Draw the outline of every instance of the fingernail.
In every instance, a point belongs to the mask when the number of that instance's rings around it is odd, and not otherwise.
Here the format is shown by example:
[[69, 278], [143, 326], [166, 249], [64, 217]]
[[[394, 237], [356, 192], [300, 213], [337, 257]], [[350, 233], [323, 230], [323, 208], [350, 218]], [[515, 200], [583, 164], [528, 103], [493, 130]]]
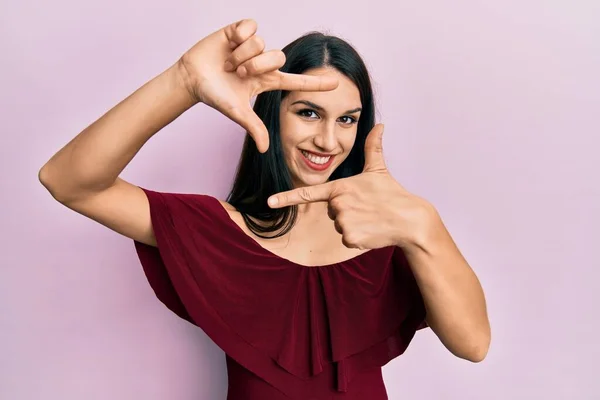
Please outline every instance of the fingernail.
[[229, 72], [233, 70], [233, 65], [230, 61], [226, 61], [224, 65], [224, 70], [228, 72]]
[[276, 198], [278, 197], [270, 197], [268, 200], [268, 204], [272, 207], [277, 206], [279, 202], [280, 201]]
[[240, 66], [237, 71], [239, 76], [243, 78], [244, 77], [247, 75], [247, 71], [246, 67], [242, 66]]

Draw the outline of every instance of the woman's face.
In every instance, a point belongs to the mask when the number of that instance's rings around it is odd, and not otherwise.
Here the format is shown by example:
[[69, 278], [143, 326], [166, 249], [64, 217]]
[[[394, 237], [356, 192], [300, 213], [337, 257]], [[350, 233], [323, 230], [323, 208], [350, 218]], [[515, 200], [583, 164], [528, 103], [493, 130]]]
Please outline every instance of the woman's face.
[[360, 93], [357, 87], [349, 78], [332, 68], [317, 68], [304, 73], [310, 75], [331, 75], [337, 77], [339, 81], [339, 85], [335, 90], [323, 92], [310, 92], [296, 91], [290, 92], [281, 104], [280, 113], [281, 139], [284, 156], [292, 177], [294, 187], [310, 186], [325, 183], [336, 168], [345, 160], [353, 146], [357, 132], [357, 125], [362, 105], [360, 99]]

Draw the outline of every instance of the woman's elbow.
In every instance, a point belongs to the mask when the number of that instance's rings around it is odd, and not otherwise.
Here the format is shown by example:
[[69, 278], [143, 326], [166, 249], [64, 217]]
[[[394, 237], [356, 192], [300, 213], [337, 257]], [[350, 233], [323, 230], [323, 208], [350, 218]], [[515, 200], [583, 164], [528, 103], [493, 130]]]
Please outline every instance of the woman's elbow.
[[473, 341], [469, 349], [462, 357], [463, 358], [474, 363], [478, 363], [483, 361], [487, 356], [489, 349], [491, 341], [491, 335], [486, 334]]

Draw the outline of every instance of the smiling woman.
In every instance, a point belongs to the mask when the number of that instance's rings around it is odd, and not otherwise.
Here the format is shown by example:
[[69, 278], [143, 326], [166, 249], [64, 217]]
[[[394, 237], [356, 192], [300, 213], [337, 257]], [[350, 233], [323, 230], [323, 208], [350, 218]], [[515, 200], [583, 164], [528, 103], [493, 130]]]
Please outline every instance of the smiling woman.
[[[336, 77], [340, 83], [336, 89], [330, 92], [309, 94], [294, 92], [287, 96], [282, 102], [280, 115], [281, 125], [281, 141], [286, 163], [290, 170], [293, 186], [298, 187], [308, 186], [326, 182], [331, 174], [346, 158], [354, 145], [357, 131], [356, 127], [360, 111], [360, 94], [355, 84], [349, 79], [330, 66], [304, 72], [308, 74], [329, 74]], [[344, 111], [347, 104], [359, 104], [354, 110]]]
[[[229, 378], [228, 400], [344, 399], [349, 400], [386, 400], [387, 396], [381, 367], [405, 351], [418, 329], [430, 326], [452, 353], [472, 361], [480, 361], [486, 354], [490, 336], [483, 294], [476, 277], [456, 247], [432, 205], [405, 190], [387, 171], [382, 152], [383, 125], [375, 125], [373, 97], [369, 75], [358, 53], [344, 40], [318, 33], [306, 34], [280, 51], [264, 52], [264, 41], [256, 34], [257, 24], [251, 19], [226, 26], [198, 42], [174, 64], [81, 132], [50, 159], [39, 172], [40, 181], [60, 203], [133, 240], [139, 259], [156, 296], [174, 313], [201, 328], [226, 353]], [[119, 178], [120, 173], [150, 138], [179, 115], [198, 103], [209, 105], [241, 125], [247, 133], [235, 181], [227, 202], [202, 194], [163, 193], [141, 188]], [[249, 100], [258, 94], [253, 111]]]
[[364, 62], [356, 50], [347, 42], [337, 37], [311, 31], [281, 49], [286, 56], [285, 64], [279, 69], [283, 72], [319, 77], [330, 77], [338, 80], [338, 86], [332, 91], [272, 91], [261, 93], [256, 100], [254, 110], [264, 123], [269, 133], [270, 151], [260, 155], [252, 138], [246, 138], [234, 183], [226, 202], [235, 208], [252, 234], [262, 238], [278, 238], [288, 233], [296, 221], [298, 210], [296, 206], [280, 209], [273, 209], [267, 206], [267, 198], [274, 193], [356, 175], [362, 171], [364, 164], [364, 145], [367, 135], [375, 123], [375, 107], [370, 76]]

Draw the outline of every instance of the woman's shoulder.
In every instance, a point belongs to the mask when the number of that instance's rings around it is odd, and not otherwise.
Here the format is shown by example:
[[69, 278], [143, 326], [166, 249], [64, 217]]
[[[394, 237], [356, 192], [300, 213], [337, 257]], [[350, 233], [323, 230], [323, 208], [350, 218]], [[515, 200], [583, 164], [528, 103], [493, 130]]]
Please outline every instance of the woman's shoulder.
[[226, 201], [216, 198], [215, 198], [225, 212], [225, 215], [229, 217], [227, 222], [231, 223], [232, 222], [243, 232], [247, 235], [252, 236], [246, 225], [243, 216], [237, 208]]
[[209, 214], [211, 219], [216, 221], [217, 220], [224, 221], [227, 226], [232, 220], [239, 225], [243, 219], [240, 212], [230, 203], [215, 196], [207, 194], [197, 194], [191, 196], [200, 202], [203, 209], [202, 212]]
[[226, 201], [216, 198], [215, 198], [228, 213], [237, 213], [239, 214], [238, 210], [232, 205]]
[[151, 210], [155, 213], [168, 215], [172, 218], [176, 219], [180, 218], [187, 221], [200, 220], [209, 220], [228, 219], [227, 216], [232, 217], [239, 213], [235, 207], [226, 201], [209, 194], [193, 192], [174, 192], [158, 191], [150, 189], [142, 188], [147, 195], [150, 205]]
[[222, 211], [226, 212], [222, 215], [228, 215], [230, 219], [237, 223], [239, 219], [240, 220], [244, 220], [243, 219], [240, 212], [238, 211], [236, 207], [224, 200], [219, 199], [219, 198], [214, 197], [212, 198], [216, 201], [215, 203], [216, 207], [220, 205], [219, 211], [222, 212]]

